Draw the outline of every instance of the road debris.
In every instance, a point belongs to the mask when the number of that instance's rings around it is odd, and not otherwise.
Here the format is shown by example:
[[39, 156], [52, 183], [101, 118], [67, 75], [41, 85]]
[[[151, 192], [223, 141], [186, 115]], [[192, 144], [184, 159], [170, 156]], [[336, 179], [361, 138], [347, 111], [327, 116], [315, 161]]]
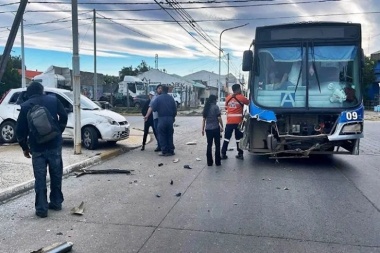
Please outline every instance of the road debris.
[[197, 142], [195, 141], [189, 141], [191, 142], [187, 142], [186, 145], [197, 145]]
[[180, 191], [179, 193], [175, 194], [175, 196], [180, 197], [182, 195]]
[[82, 215], [83, 215], [84, 211], [84, 202], [82, 201], [80, 205], [77, 207], [72, 208], [71, 210], [71, 214]]
[[83, 169], [76, 173], [76, 177], [78, 177], [82, 176], [86, 174], [132, 174], [130, 173], [134, 170], [127, 170], [115, 169], [97, 170], [91, 170]]
[[170, 185], [173, 185], [173, 180], [171, 180], [170, 183]]
[[199, 158], [196, 158], [196, 161], [201, 161], [203, 159]]
[[289, 190], [289, 188], [285, 187], [284, 190]]
[[60, 243], [55, 243], [49, 246], [42, 248], [41, 248], [36, 251], [32, 251], [31, 253], [63, 253], [70, 252], [72, 248], [73, 244], [72, 242], [62, 242]]
[[179, 161], [179, 159], [177, 158], [173, 160], [173, 163], [178, 163]]
[[159, 167], [163, 166], [163, 163], [159, 163], [158, 165]]
[[156, 194], [156, 197], [159, 198], [162, 196], [160, 194]]
[[184, 168], [187, 169], [193, 169], [188, 165], [184, 165]]

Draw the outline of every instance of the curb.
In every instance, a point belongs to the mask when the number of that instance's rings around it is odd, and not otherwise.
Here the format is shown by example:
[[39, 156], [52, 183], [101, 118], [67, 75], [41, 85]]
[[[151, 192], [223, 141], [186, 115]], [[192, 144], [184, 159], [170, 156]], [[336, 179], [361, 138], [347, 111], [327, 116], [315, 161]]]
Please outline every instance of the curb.
[[[69, 165], [63, 168], [63, 178], [69, 177], [67, 176], [74, 171], [95, 165], [112, 158], [116, 157], [129, 151], [137, 148], [141, 146], [140, 144], [135, 144], [130, 146], [124, 146], [108, 151], [106, 151], [100, 154], [77, 163]], [[20, 195], [33, 189], [36, 180], [32, 179], [25, 182], [9, 187], [4, 190], [0, 192], [0, 205], [14, 198], [16, 198]], [[50, 183], [50, 177], [48, 172], [46, 183]], [[148, 134], [147, 142], [148, 144], [151, 140], [150, 134]]]

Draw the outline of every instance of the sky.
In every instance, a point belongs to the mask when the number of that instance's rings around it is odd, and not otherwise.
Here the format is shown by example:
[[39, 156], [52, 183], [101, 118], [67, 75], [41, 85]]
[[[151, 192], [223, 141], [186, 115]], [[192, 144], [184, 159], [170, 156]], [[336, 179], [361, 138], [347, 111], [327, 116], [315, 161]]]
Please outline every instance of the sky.
[[[227, 74], [228, 71], [237, 77], [248, 74], [241, 71], [242, 52], [248, 49], [255, 35], [255, 28], [259, 26], [300, 22], [332, 21], [362, 23], [362, 46], [367, 56], [380, 50], [380, 0], [225, 0], [78, 0], [78, 17], [80, 69], [83, 71], [94, 72], [94, 9], [96, 13], [96, 73], [118, 76], [123, 67], [136, 67], [144, 60], [150, 67], [164, 70], [168, 73], [182, 76], [203, 70], [219, 73], [219, 48], [221, 48], [221, 75]], [[73, 46], [71, 0], [29, 0], [24, 16], [24, 48], [26, 69], [31, 70], [46, 71], [50, 65], [72, 68]], [[20, 2], [13, 0], [0, 0], [0, 54], [2, 54]], [[21, 56], [21, 29], [19, 29], [11, 54], [13, 56]], [[233, 28], [224, 32], [222, 30]]]

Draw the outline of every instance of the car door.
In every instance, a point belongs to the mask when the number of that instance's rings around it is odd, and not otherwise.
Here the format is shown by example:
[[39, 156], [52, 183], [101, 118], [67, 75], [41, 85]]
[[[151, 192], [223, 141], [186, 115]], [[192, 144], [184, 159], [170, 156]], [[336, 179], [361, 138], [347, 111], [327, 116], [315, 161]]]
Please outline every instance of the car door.
[[46, 94], [53, 95], [62, 103], [68, 115], [68, 119], [66, 127], [63, 133], [62, 132], [62, 137], [66, 139], [72, 139], [74, 135], [74, 120], [73, 107], [70, 101], [69, 101], [65, 98], [59, 94], [51, 92], [46, 92]]

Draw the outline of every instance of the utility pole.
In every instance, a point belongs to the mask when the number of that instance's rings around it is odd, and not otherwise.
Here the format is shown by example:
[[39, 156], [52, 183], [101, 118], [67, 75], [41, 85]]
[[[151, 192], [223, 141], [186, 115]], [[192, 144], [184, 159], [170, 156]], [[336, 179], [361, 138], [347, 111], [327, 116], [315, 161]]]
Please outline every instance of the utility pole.
[[77, 0], [72, 0], [72, 27], [73, 47], [73, 51], [72, 62], [73, 68], [72, 77], [73, 81], [72, 81], [74, 97], [74, 104], [73, 108], [74, 114], [74, 154], [81, 154], [81, 126], [80, 103], [80, 64], [79, 53], [78, 30], [78, 9]]
[[23, 21], [23, 17], [21, 20], [21, 47], [22, 67], [22, 87], [26, 87], [26, 83], [25, 68], [25, 61], [24, 44], [24, 36]]
[[94, 36], [94, 90], [93, 95], [94, 93], [94, 98], [92, 98], [96, 101], [98, 100], [97, 91], [97, 57], [96, 50], [97, 52], [96, 43], [96, 11], [97, 10], [93, 9], [93, 18], [94, 26], [93, 24], [94, 32], [93, 30]]
[[4, 48], [4, 51], [0, 60], [0, 82], [2, 78], [5, 71], [12, 47], [13, 47], [14, 41], [17, 34], [18, 28], [19, 27], [25, 11], [26, 6], [28, 2], [28, 0], [21, 0], [20, 3], [19, 7], [17, 12], [6, 44]]

